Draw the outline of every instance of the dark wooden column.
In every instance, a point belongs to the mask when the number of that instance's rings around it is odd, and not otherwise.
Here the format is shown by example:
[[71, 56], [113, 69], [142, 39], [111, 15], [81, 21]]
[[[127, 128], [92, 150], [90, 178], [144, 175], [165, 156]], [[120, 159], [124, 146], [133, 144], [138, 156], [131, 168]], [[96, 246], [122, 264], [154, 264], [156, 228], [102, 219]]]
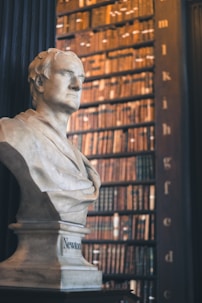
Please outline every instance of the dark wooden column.
[[157, 291], [157, 301], [162, 303], [193, 302], [193, 280], [192, 263], [191, 232], [190, 211], [191, 207], [190, 188], [190, 166], [189, 162], [190, 156], [189, 115], [189, 109], [187, 73], [186, 34], [186, 26], [187, 22], [185, 12], [186, 4], [185, 0], [174, 0], [164, 1], [158, 0], [155, 7], [156, 29], [155, 33], [156, 45], [155, 49], [156, 67], [155, 71], [156, 125], [156, 164], [157, 204], [157, 272], [159, 277]]
[[191, 148], [190, 162], [191, 176], [191, 190], [192, 194], [191, 201], [192, 205], [190, 213], [192, 217], [192, 242], [193, 256], [194, 288], [195, 302], [202, 302], [202, 291], [201, 287], [202, 271], [202, 261], [201, 257], [202, 253], [202, 204], [201, 200], [202, 198], [202, 176], [201, 178], [202, 170], [202, 55], [202, 1], [190, 1], [190, 2], [187, 8], [188, 21], [188, 39], [187, 44], [188, 54], [189, 70], [188, 79], [190, 83], [189, 101], [190, 103], [190, 133], [191, 140], [190, 144]]

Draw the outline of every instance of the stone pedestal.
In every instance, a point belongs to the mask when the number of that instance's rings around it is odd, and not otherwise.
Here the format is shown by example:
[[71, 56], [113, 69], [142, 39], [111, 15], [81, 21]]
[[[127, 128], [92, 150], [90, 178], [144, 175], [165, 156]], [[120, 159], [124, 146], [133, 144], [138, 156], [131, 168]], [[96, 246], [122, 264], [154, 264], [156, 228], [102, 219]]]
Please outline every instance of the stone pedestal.
[[24, 287], [58, 289], [70, 290], [73, 289], [100, 289], [102, 282], [102, 273], [94, 266], [89, 263], [83, 258], [81, 250], [81, 241], [85, 234], [89, 233], [89, 230], [79, 225], [61, 222], [35, 222], [31, 223], [17, 223], [10, 226], [18, 236], [18, 247], [15, 253], [8, 259], [0, 264], [0, 286]]

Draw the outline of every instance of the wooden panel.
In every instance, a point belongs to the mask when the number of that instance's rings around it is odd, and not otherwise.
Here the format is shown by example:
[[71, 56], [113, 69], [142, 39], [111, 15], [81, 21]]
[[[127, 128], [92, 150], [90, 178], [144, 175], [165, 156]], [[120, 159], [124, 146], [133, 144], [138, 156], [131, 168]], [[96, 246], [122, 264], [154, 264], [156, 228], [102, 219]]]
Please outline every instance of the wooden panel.
[[158, 287], [158, 298], [157, 302], [170, 302], [174, 303], [181, 302], [192, 302], [192, 282], [190, 242], [190, 225], [188, 217], [186, 213], [190, 207], [189, 176], [189, 142], [188, 129], [189, 125], [188, 112], [186, 56], [185, 41], [185, 23], [183, 11], [185, 7], [185, 1], [168, 0], [158, 0], [156, 3], [156, 68], [155, 87], [156, 109], [156, 161], [157, 203], [157, 270], [159, 278]]

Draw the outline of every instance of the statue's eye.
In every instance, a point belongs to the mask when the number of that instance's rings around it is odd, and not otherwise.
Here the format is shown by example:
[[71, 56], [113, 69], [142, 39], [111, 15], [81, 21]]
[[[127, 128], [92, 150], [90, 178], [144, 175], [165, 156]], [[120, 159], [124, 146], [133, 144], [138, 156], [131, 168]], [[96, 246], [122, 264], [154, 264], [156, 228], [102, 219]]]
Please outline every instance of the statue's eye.
[[69, 78], [73, 76], [73, 72], [68, 70], [61, 70], [60, 73], [61, 75]]

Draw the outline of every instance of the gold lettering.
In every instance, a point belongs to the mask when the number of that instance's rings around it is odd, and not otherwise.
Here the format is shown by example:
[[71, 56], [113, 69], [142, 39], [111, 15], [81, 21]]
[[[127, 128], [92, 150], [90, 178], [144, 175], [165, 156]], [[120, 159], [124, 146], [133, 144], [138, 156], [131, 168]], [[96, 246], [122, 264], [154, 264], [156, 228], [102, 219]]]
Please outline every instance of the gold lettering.
[[171, 169], [171, 163], [170, 163], [172, 159], [171, 157], [164, 157], [163, 159], [163, 163], [165, 170], [167, 170]]
[[169, 188], [171, 184], [171, 181], [165, 181], [164, 184], [164, 193], [165, 195], [169, 195]]
[[162, 80], [164, 81], [168, 81], [172, 80], [172, 79], [169, 72], [165, 71], [162, 71]]
[[161, 47], [162, 51], [162, 55], [165, 55], [163, 56], [167, 55], [167, 45], [166, 44], [162, 44]]
[[165, 290], [163, 293], [164, 298], [168, 300], [172, 299], [171, 298], [171, 291], [169, 290]]
[[166, 99], [165, 95], [162, 100], [162, 109], [166, 110], [167, 109], [168, 109], [167, 97]]
[[171, 127], [165, 123], [163, 123], [162, 126], [162, 131], [164, 136], [167, 135], [171, 135]]
[[167, 227], [170, 227], [171, 225], [171, 218], [169, 217], [165, 217], [163, 220], [163, 225]]
[[169, 263], [173, 263], [173, 251], [171, 250], [169, 251], [168, 252], [165, 256], [165, 261]]
[[168, 27], [168, 20], [166, 19], [162, 19], [164, 20], [159, 20], [158, 23], [158, 27], [160, 28], [164, 28]]

